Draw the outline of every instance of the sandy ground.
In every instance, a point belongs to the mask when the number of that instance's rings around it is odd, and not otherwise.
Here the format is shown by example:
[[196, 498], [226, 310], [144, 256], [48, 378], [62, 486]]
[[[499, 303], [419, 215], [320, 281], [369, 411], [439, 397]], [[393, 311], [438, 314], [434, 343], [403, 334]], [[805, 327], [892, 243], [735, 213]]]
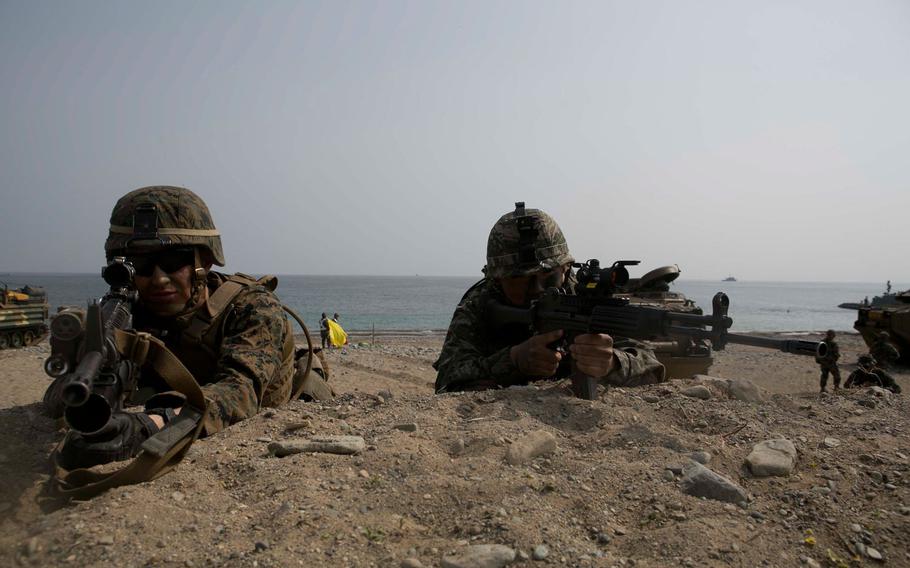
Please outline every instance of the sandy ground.
[[[707, 382], [711, 398], [704, 400], [682, 394], [697, 381], [684, 380], [638, 389], [612, 389], [593, 402], [576, 399], [559, 383], [481, 393], [434, 396], [432, 368], [442, 337], [378, 337], [378, 344], [329, 353], [338, 400], [322, 404], [293, 403], [261, 415], [195, 444], [187, 460], [173, 472], [153, 482], [111, 490], [89, 502], [64, 504], [42, 498], [42, 484], [48, 476], [46, 457], [61, 434], [41, 415], [39, 400], [48, 382], [40, 366], [48, 353], [46, 344], [0, 354], [0, 566], [459, 566], [444, 557], [472, 552], [472, 545], [495, 544], [509, 547], [518, 565], [603, 566], [797, 566], [910, 565], [910, 444], [907, 396], [879, 397], [864, 389], [820, 397], [817, 392], [818, 370], [811, 358], [734, 345], [717, 355], [711, 376], [752, 380], [764, 392], [764, 402], [733, 401], [717, 383]], [[694, 452], [709, 452], [707, 467], [742, 487], [748, 498], [734, 503], [685, 495], [680, 472]], [[269, 443], [319, 434], [362, 435], [368, 447], [361, 455], [302, 454], [277, 459], [267, 451]], [[756, 443], [781, 436], [792, 441], [798, 452], [794, 471], [783, 477], [755, 478], [743, 462]], [[538, 430], [551, 434], [556, 449], [517, 465], [507, 464], [506, 455]], [[864, 346], [856, 334], [840, 334], [844, 379]], [[910, 390], [910, 372], [897, 372], [898, 382]]]

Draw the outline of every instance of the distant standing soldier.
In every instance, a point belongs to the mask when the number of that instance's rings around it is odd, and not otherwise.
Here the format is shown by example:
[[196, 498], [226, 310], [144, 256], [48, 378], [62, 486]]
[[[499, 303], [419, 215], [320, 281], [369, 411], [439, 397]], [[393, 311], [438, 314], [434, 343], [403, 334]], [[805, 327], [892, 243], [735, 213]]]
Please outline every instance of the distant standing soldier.
[[898, 350], [890, 341], [890, 334], [886, 331], [882, 331], [878, 335], [876, 340], [870, 348], [870, 354], [875, 360], [879, 367], [883, 369], [888, 369], [897, 361], [900, 355]]
[[837, 391], [840, 386], [841, 378], [837, 362], [839, 359], [839, 349], [838, 345], [834, 340], [836, 334], [834, 330], [829, 329], [826, 333], [824, 341], [827, 348], [826, 354], [822, 357], [816, 357], [816, 361], [820, 366], [821, 370], [820, 381], [820, 392], [825, 393], [829, 373], [833, 376], [834, 384], [834, 390]]
[[895, 393], [901, 393], [901, 388], [896, 382], [893, 377], [883, 370], [877, 367], [875, 359], [871, 355], [865, 354], [859, 357], [858, 363], [859, 367], [850, 374], [845, 384], [845, 388], [855, 388], [867, 386], [878, 386], [889, 390]]

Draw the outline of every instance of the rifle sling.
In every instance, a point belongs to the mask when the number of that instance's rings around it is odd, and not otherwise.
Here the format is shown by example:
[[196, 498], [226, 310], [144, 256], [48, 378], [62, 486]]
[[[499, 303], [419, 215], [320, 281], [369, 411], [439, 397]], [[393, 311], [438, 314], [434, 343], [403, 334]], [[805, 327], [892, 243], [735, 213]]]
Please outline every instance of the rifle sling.
[[[59, 496], [78, 499], [88, 499], [110, 488], [153, 480], [170, 471], [181, 461], [201, 431], [206, 402], [198, 383], [187, 369], [160, 340], [146, 333], [130, 331], [115, 330], [114, 341], [119, 352], [139, 364], [149, 363], [172, 389], [186, 396], [187, 401], [177, 419], [143, 443], [139, 455], [123, 468], [110, 472], [100, 472], [89, 469], [67, 470], [59, 465], [59, 460], [54, 459], [56, 489]], [[62, 447], [62, 442], [55, 451], [55, 457]]]

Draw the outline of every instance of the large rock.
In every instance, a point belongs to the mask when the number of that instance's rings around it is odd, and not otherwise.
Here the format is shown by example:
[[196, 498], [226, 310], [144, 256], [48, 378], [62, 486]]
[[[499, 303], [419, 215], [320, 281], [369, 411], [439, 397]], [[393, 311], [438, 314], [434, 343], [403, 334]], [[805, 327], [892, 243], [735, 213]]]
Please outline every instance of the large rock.
[[681, 482], [681, 488], [684, 493], [697, 497], [702, 497], [715, 500], [733, 503], [739, 503], [747, 500], [748, 496], [744, 489], [729, 479], [694, 461], [689, 463], [683, 472], [683, 478]]
[[459, 553], [452, 555], [443, 557], [441, 564], [442, 568], [499, 568], [514, 562], [516, 554], [514, 550], [507, 546], [496, 544], [490, 545], [478, 545], [470, 546], [465, 550]]
[[506, 462], [512, 465], [517, 465], [525, 463], [539, 456], [549, 454], [556, 450], [557, 446], [556, 438], [549, 432], [542, 430], [537, 430], [518, 440], [512, 443], [509, 447], [506, 454]]
[[330, 436], [315, 436], [308, 439], [301, 439], [273, 442], [268, 445], [268, 449], [274, 456], [281, 457], [298, 453], [313, 452], [329, 453], [347, 455], [358, 454], [364, 451], [366, 446], [363, 438], [359, 436]]
[[773, 439], [764, 441], [754, 446], [752, 451], [746, 459], [746, 464], [755, 477], [780, 476], [788, 476], [794, 468], [797, 452], [793, 443], [786, 439]]

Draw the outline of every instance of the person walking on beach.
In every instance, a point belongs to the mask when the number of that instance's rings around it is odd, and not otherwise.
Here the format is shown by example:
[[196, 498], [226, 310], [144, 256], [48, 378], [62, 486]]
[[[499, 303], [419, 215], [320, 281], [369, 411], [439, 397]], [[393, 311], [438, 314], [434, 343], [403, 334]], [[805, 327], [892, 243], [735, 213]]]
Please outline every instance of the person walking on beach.
[[327, 347], [327, 344], [329, 344], [329, 331], [328, 318], [327, 314], [323, 312], [319, 323], [320, 327], [321, 346], [324, 351]]
[[[494, 225], [488, 237], [486, 265], [483, 270], [485, 277], [466, 292], [455, 310], [439, 357], [433, 365], [438, 372], [435, 387], [436, 393], [497, 388], [527, 384], [534, 380], [566, 378], [573, 371], [569, 358], [550, 346], [563, 336], [563, 330], [534, 335], [526, 327], [509, 333], [500, 333], [486, 317], [486, 307], [491, 300], [512, 306], [526, 308], [548, 288], [555, 287], [574, 295], [576, 282], [572, 268], [574, 261], [562, 232], [556, 222], [543, 211], [525, 208], [524, 203], [516, 203], [516, 211], [505, 214]], [[652, 351], [642, 343], [605, 334], [580, 334], [567, 349], [578, 370], [606, 384], [628, 386], [661, 382], [665, 381], [665, 370]]]
[[834, 330], [827, 330], [824, 342], [827, 348], [825, 355], [822, 357], [816, 356], [816, 361], [820, 366], [821, 371], [820, 378], [820, 392], [825, 393], [829, 374], [833, 375], [833, 380], [834, 384], [833, 388], [835, 392], [840, 388], [841, 378], [837, 361], [840, 357], [838, 344], [834, 340], [836, 335]]

